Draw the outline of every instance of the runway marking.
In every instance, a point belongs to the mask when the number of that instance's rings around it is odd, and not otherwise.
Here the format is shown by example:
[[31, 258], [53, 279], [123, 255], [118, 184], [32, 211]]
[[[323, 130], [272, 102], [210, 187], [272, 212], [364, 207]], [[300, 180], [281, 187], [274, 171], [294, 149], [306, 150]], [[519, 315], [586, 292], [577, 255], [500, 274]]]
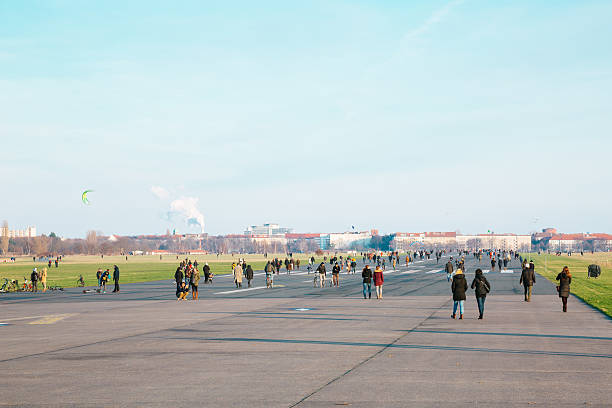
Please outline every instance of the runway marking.
[[[248, 288], [242, 289], [238, 289], [229, 291], [217, 292], [213, 294], [228, 294], [242, 292], [250, 291], [255, 290], [264, 289], [267, 287], [265, 286], [261, 286], [259, 287]], [[275, 285], [275, 287], [278, 287], [280, 285]]]
[[9, 321], [24, 320], [40, 318], [46, 317], [48, 315], [41, 315], [37, 316], [31, 316], [15, 318], [3, 319], [4, 322]]
[[72, 316], [77, 315], [74, 313], [70, 313], [68, 314], [50, 315], [43, 318], [29, 323], [30, 325], [47, 324], [53, 324]]

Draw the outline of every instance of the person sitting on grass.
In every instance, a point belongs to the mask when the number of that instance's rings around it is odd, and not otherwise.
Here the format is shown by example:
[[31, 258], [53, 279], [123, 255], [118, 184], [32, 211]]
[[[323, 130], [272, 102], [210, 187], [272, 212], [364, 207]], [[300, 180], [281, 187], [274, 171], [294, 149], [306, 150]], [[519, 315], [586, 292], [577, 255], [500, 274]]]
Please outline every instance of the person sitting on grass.
[[181, 282], [178, 288], [177, 289], [176, 295], [177, 297], [177, 301], [182, 300], [186, 300], [186, 297], [189, 291], [189, 287], [184, 283], [186, 282]]

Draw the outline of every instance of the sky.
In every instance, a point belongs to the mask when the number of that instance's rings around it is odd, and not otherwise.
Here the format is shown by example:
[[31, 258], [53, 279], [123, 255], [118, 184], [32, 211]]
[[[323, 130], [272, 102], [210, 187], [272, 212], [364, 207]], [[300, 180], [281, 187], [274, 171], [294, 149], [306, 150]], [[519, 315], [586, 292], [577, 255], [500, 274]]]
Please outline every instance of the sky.
[[[612, 2], [606, 1], [354, 1], [102, 1], [0, 1], [0, 215], [13, 229], [35, 225], [40, 233], [83, 238], [88, 230], [122, 235], [201, 231], [213, 234], [240, 233], [249, 225], [273, 222], [300, 232], [332, 232], [376, 228], [385, 233], [435, 231], [528, 233], [551, 225], [564, 232], [612, 232], [611, 201], [612, 103]], [[81, 201], [81, 192], [91, 188], [88, 206]]]

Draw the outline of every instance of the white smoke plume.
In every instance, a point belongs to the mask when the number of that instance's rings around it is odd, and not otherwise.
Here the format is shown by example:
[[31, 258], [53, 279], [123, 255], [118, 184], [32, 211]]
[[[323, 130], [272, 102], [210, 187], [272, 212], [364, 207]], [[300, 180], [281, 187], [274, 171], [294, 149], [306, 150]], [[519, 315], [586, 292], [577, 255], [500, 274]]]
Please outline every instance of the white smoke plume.
[[151, 188], [151, 192], [157, 197], [160, 199], [167, 199], [169, 196], [169, 192], [165, 189], [163, 187], [157, 186], [152, 186]]
[[204, 215], [197, 209], [198, 198], [190, 197], [181, 197], [171, 202], [170, 207], [170, 212], [168, 212], [168, 217], [169, 219], [176, 215], [182, 217], [188, 225], [196, 225], [200, 227], [202, 234], [204, 231]]

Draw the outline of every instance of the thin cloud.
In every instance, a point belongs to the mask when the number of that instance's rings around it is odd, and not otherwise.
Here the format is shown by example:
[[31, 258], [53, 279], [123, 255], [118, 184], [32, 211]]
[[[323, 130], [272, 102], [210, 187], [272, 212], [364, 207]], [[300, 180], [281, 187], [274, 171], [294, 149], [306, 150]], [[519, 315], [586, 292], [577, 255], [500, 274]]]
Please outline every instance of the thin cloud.
[[464, 0], [453, 0], [441, 8], [434, 11], [427, 20], [426, 20], [419, 26], [405, 34], [402, 40], [405, 42], [409, 41], [422, 35], [429, 31], [430, 29], [444, 20], [451, 12], [455, 7], [463, 3]]
[[152, 186], [151, 188], [151, 192], [157, 197], [160, 199], [167, 199], [169, 196], [169, 192], [165, 189], [163, 187], [157, 186]]

